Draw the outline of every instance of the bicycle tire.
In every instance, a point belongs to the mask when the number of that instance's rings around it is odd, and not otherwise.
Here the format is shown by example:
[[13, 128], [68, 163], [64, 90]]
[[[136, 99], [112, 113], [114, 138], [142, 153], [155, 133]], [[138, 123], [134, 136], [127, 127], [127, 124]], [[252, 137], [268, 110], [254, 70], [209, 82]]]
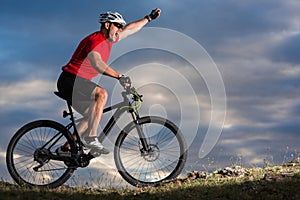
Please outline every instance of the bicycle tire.
[[[22, 186], [45, 188], [55, 188], [66, 182], [73, 174], [74, 168], [67, 167], [63, 161], [51, 160], [51, 159], [36, 172], [33, 168], [40, 164], [35, 159], [35, 152], [51, 138], [56, 134], [59, 133], [60, 139], [54, 143], [50, 143], [53, 145], [49, 151], [54, 154], [56, 149], [67, 141], [71, 144], [71, 133], [61, 124], [57, 122], [49, 120], [38, 120], [27, 124], [20, 128], [12, 138], [7, 149], [6, 160], [8, 171], [16, 183]], [[70, 146], [73, 150], [74, 147]]]
[[[136, 126], [136, 122], [130, 122], [121, 132], [116, 141], [114, 152], [115, 163], [118, 171], [123, 178], [129, 183], [134, 186], [140, 187], [141, 186], [148, 186], [160, 184], [162, 181], [171, 180], [179, 176], [185, 164], [188, 153], [185, 140], [181, 132], [175, 124], [168, 120], [160, 117], [152, 116], [148, 116], [140, 119], [137, 121], [142, 128], [149, 145], [151, 146], [152, 151], [148, 155], [142, 154], [141, 149], [142, 148], [138, 134], [135, 128]], [[173, 149], [165, 149], [169, 147]]]

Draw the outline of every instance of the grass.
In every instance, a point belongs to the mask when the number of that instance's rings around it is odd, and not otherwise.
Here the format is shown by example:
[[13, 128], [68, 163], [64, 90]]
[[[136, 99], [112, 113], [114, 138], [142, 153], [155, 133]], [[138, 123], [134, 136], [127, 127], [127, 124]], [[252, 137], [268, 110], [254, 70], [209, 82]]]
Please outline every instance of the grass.
[[300, 199], [300, 162], [294, 162], [281, 166], [258, 168], [242, 168], [237, 166], [218, 170], [212, 173], [194, 171], [189, 173], [186, 178], [174, 180], [156, 187], [115, 189], [101, 190], [78, 187], [72, 188], [65, 185], [56, 189], [46, 190], [42, 190], [35, 188], [31, 189], [18, 186], [3, 182], [0, 183], [0, 199], [6, 200], [13, 199], [15, 200], [20, 199], [37, 199], [50, 200], [71, 199], [75, 200], [102, 199], [108, 200], [113, 199], [141, 199], [145, 200], [158, 199], [244, 199]]

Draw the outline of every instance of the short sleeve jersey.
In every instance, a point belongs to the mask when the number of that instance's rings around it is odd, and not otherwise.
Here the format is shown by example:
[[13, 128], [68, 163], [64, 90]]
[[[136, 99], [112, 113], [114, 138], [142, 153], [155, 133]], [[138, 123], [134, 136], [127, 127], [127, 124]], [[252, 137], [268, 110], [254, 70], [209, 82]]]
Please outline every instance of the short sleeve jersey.
[[87, 58], [88, 54], [92, 51], [96, 51], [100, 54], [103, 61], [107, 62], [109, 58], [112, 46], [114, 42], [110, 41], [106, 39], [105, 35], [99, 31], [94, 33], [93, 33], [84, 38], [79, 44], [69, 62], [64, 66], [61, 68], [65, 71], [80, 77], [90, 80], [99, 74], [99, 72], [95, 69]]

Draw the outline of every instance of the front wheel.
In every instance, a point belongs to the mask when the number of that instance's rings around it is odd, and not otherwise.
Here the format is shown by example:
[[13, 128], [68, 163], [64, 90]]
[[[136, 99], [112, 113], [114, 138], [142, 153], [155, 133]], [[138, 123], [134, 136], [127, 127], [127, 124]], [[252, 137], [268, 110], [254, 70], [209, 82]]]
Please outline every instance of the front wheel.
[[30, 187], [53, 188], [60, 186], [69, 179], [75, 169], [67, 166], [64, 161], [56, 160], [52, 160], [50, 155], [56, 155], [55, 150], [66, 142], [71, 143], [71, 134], [64, 126], [54, 121], [46, 120], [39, 120], [27, 124], [18, 130], [11, 140], [8, 146], [6, 158], [7, 166], [9, 172], [14, 180], [20, 185], [25, 185]]
[[186, 143], [182, 134], [178, 127], [170, 121], [161, 117], [147, 116], [138, 120], [138, 124], [142, 129], [149, 148], [147, 151], [143, 148], [141, 140], [136, 127], [137, 125], [135, 121], [128, 124], [117, 138], [114, 154], [117, 169], [122, 177], [129, 183], [135, 186], [144, 186], [155, 185], [163, 181], [176, 178], [181, 172], [185, 164], [187, 157], [187, 152]]

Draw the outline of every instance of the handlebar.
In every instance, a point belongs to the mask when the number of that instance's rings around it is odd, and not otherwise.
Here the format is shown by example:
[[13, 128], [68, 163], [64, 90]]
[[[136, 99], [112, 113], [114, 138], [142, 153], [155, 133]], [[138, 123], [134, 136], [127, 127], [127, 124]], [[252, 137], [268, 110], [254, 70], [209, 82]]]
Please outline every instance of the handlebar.
[[142, 99], [143, 95], [139, 94], [134, 87], [130, 87], [132, 88], [128, 88], [124, 89], [126, 90], [126, 95], [132, 95], [133, 96], [133, 100], [136, 101], [142, 101]]
[[131, 93], [133, 96], [134, 101], [144, 101], [142, 99], [143, 95], [139, 94], [133, 86], [131, 89]]
[[134, 87], [130, 87], [132, 88], [125, 88], [125, 91], [122, 92], [122, 95], [124, 99], [124, 101], [129, 101], [128, 96], [128, 95], [132, 95], [132, 100], [136, 102], [136, 103], [134, 106], [133, 104], [128, 102], [129, 104], [129, 106], [124, 106], [121, 108], [134, 109], [136, 111], [140, 108], [142, 103], [142, 99], [143, 95], [139, 94]]
[[137, 101], [141, 101], [142, 95], [138, 94], [138, 93], [134, 87], [130, 87], [132, 86], [132, 84], [131, 80], [129, 76], [122, 75], [119, 79], [119, 83], [123, 86], [126, 92], [126, 95], [132, 94], [133, 96], [133, 100]]

